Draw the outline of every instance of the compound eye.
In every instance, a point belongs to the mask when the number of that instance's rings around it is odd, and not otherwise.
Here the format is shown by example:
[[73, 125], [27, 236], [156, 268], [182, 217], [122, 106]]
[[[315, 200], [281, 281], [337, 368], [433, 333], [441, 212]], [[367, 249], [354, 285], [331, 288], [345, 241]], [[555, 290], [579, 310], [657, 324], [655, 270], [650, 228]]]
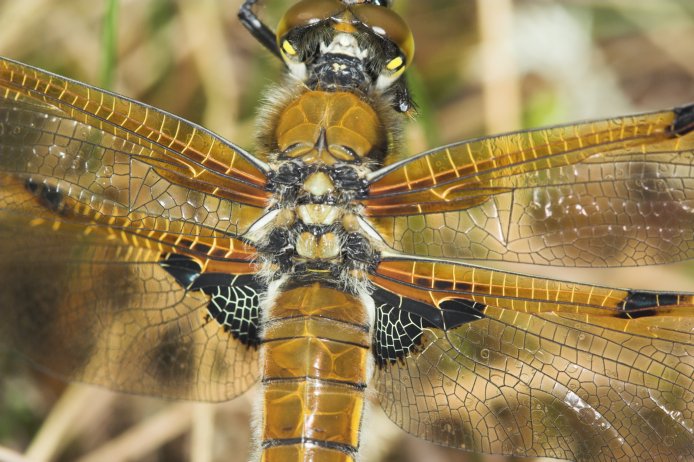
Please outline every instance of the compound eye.
[[312, 25], [327, 20], [345, 10], [346, 6], [339, 0], [301, 0], [286, 11], [279, 23], [277, 28], [276, 35], [278, 45], [283, 46], [281, 42], [288, 33], [295, 29]]
[[404, 58], [404, 66], [408, 66], [412, 62], [414, 55], [414, 39], [411, 30], [405, 21], [396, 13], [392, 10], [383, 6], [379, 6], [374, 3], [372, 4], [355, 5], [352, 10], [359, 21], [378, 35], [390, 41], [396, 45]]

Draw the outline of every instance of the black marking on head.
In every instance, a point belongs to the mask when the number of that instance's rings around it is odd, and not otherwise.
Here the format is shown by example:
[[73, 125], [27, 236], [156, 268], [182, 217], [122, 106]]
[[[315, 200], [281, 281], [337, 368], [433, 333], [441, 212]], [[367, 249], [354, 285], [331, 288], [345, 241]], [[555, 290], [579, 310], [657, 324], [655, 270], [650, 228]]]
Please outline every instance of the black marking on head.
[[[236, 339], [245, 345], [255, 347], [259, 346], [260, 340], [258, 329], [260, 317], [260, 294], [263, 289], [251, 275], [232, 276], [225, 274], [219, 274], [215, 281], [211, 279], [200, 286], [202, 291], [211, 297], [207, 307], [209, 315]], [[211, 282], [218, 282], [222, 284], [212, 286]]]
[[61, 213], [64, 206], [64, 196], [55, 186], [51, 186], [44, 183], [39, 183], [29, 177], [25, 182], [25, 188], [35, 196], [38, 198], [40, 204], [50, 210], [57, 213]]
[[310, 77], [306, 84], [311, 88], [336, 89], [348, 88], [353, 89], [358, 89], [365, 93], [368, 91], [368, 85], [372, 82], [372, 78], [367, 71], [362, 60], [354, 57], [341, 54], [326, 53], [319, 56], [310, 72]]
[[694, 130], [694, 104], [689, 104], [689, 105], [680, 107], [673, 110], [676, 116], [676, 117], [672, 124], [670, 131], [671, 135], [682, 136], [687, 134]]
[[199, 277], [202, 270], [201, 266], [194, 260], [190, 257], [185, 255], [172, 253], [162, 255], [162, 259], [160, 262], [161, 267], [167, 271], [176, 281], [179, 285], [185, 289], [191, 288]]
[[668, 293], [629, 291], [627, 297], [621, 302], [618, 317], [626, 319], [633, 319], [642, 317], [653, 316], [657, 314], [655, 308], [663, 306], [673, 306], [679, 303], [680, 297], [678, 294]]
[[195, 372], [194, 360], [195, 356], [193, 339], [183, 333], [179, 325], [172, 325], [163, 332], [157, 343], [148, 355], [148, 363], [145, 369], [151, 373], [156, 380], [172, 391], [189, 385], [194, 378]]

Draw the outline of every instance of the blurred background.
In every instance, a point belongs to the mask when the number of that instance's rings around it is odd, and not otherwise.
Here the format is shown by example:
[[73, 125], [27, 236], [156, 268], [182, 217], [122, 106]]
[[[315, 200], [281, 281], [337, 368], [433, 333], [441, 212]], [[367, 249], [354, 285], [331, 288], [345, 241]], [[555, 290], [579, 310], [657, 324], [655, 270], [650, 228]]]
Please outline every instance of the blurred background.
[[[415, 65], [408, 75], [419, 107], [419, 116], [405, 127], [406, 148], [413, 153], [446, 143], [497, 132], [672, 107], [694, 101], [694, 2], [687, 0], [443, 0], [414, 1], [396, 0], [396, 7], [413, 29], [417, 45]], [[264, 88], [276, 81], [282, 70], [280, 64], [252, 38], [235, 19], [240, 0], [118, 0], [113, 2], [86, 0], [0, 0], [0, 54], [152, 104], [201, 124], [247, 148], [253, 147], [254, 117]], [[250, 409], [255, 395], [252, 391], [228, 403], [218, 405], [172, 402], [117, 394], [93, 387], [65, 384], [32, 368], [11, 354], [0, 354], [0, 460], [113, 461], [246, 461], [250, 442]], [[377, 411], [366, 423], [364, 462], [383, 462], [510, 460], [498, 457], [472, 455], [437, 447], [405, 435]], [[692, 266], [682, 264], [661, 268], [587, 273], [561, 271], [562, 277], [640, 288], [694, 290]], [[261, 12], [273, 26], [291, 1], [269, 0]]]

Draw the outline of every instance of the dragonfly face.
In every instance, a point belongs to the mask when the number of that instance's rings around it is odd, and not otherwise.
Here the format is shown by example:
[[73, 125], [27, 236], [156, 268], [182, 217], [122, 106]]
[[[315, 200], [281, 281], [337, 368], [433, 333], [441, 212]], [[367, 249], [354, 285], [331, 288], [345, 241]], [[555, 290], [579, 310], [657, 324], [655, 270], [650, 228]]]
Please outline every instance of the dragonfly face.
[[287, 11], [275, 34], [259, 22], [249, 1], [240, 12], [243, 23], [286, 64], [288, 78], [263, 118], [259, 147], [252, 155], [202, 128], [155, 109], [9, 60], [0, 62], [0, 235], [15, 245], [1, 250], [0, 336], [6, 345], [64, 377], [157, 396], [218, 401], [233, 398], [260, 378], [263, 396], [258, 437], [265, 460], [355, 460], [366, 392], [376, 394], [388, 415], [408, 432], [446, 446], [483, 452], [578, 459], [691, 458], [694, 414], [692, 295], [598, 287], [489, 269], [480, 260], [597, 268], [681, 261], [693, 256], [693, 107], [492, 137], [444, 146], [403, 160], [394, 131], [412, 105], [402, 74], [415, 49], [407, 25], [382, 3], [303, 0]]

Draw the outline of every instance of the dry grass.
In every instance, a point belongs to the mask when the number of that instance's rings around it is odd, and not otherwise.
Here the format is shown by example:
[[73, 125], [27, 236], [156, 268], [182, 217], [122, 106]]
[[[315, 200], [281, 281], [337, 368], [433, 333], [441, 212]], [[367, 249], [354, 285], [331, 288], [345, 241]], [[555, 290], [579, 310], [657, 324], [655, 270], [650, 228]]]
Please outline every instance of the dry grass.
[[[418, 40], [416, 68], [411, 77], [420, 105], [421, 119], [407, 128], [408, 147], [414, 152], [439, 144], [495, 131], [675, 106], [694, 100], [694, 14], [691, 1], [657, 0], [566, 1], [478, 0], [484, 7], [478, 9], [475, 0], [401, 1], [399, 7], [412, 26]], [[229, 403], [212, 406], [119, 395], [94, 388], [63, 384], [31, 369], [11, 355], [0, 360], [0, 461], [33, 460], [244, 461], [249, 447], [249, 421], [252, 392]], [[263, 87], [274, 81], [281, 68], [238, 24], [235, 17], [239, 0], [120, 0], [114, 90], [194, 120], [244, 146], [252, 146], [253, 116]], [[0, 2], [0, 54], [93, 84], [99, 84], [102, 49], [100, 39], [106, 2], [86, 0], [27, 0]], [[402, 434], [380, 414], [370, 424], [368, 461], [426, 461], [484, 460], [429, 445]], [[640, 270], [629, 273], [628, 286], [660, 286], [663, 279], [674, 289], [691, 287], [691, 278], [665, 269], [657, 276]], [[281, 12], [283, 1], [273, 1], [267, 13]], [[609, 273], [601, 282], [624, 283]]]

